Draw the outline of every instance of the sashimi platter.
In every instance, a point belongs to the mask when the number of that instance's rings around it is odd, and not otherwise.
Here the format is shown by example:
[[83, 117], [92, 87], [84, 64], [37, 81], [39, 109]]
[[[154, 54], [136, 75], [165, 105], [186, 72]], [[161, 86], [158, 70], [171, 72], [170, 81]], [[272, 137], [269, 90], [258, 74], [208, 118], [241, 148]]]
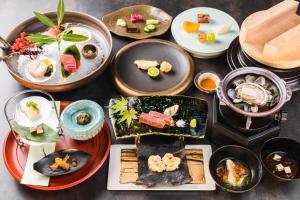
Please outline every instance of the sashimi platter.
[[[300, 179], [300, 160], [298, 155], [300, 143], [289, 138], [278, 137], [281, 129], [281, 122], [288, 120], [286, 112], [281, 109], [292, 97], [293, 93], [300, 88], [300, 72], [297, 58], [300, 51], [300, 40], [296, 39], [292, 45], [286, 44], [288, 36], [295, 36], [300, 26], [299, 1], [286, 0], [269, 9], [252, 14], [243, 22], [241, 29], [236, 21], [230, 14], [214, 8], [204, 7], [191, 8], [175, 16], [171, 16], [161, 9], [147, 5], [136, 5], [119, 9], [103, 16], [102, 20], [84, 13], [65, 10], [65, 0], [58, 0], [57, 11], [46, 13], [33, 11], [33, 16], [14, 28], [5, 39], [0, 37], [3, 54], [0, 58], [6, 65], [9, 72], [16, 81], [29, 89], [20, 92], [9, 98], [4, 107], [4, 113], [10, 128], [3, 143], [3, 160], [8, 171], [20, 184], [39, 190], [62, 190], [81, 184], [100, 170], [108, 176], [107, 190], [209, 191], [220, 190], [233, 193], [245, 193], [259, 186], [261, 179], [273, 178], [277, 181], [290, 181]], [[228, 55], [219, 58], [228, 61], [231, 70], [226, 74], [194, 64], [200, 59], [213, 59], [223, 54]], [[101, 97], [90, 100], [87, 96], [72, 102], [69, 90], [77, 90], [79, 94], [86, 94], [84, 86], [93, 79], [97, 87], [87, 91]], [[104, 86], [95, 79], [107, 69], [111, 80]], [[113, 40], [124, 40], [124, 45], [112, 54]], [[154, 38], [169, 32], [176, 42]], [[267, 26], [273, 19], [281, 23], [291, 21], [285, 26]], [[108, 172], [101, 168], [108, 158], [109, 162]], [[279, 45], [285, 45], [285, 50], [279, 51]], [[108, 88], [114, 88], [114, 92], [104, 90]], [[268, 172], [270, 176], [262, 176], [263, 172]]]

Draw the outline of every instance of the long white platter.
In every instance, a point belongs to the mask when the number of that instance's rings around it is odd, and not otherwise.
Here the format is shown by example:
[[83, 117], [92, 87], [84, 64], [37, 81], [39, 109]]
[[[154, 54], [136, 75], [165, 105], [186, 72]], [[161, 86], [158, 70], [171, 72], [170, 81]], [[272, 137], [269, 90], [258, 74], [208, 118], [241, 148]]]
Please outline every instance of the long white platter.
[[212, 153], [211, 146], [209, 145], [186, 145], [185, 148], [188, 149], [203, 149], [203, 154], [204, 164], [205, 184], [187, 184], [175, 186], [161, 186], [149, 188], [145, 186], [141, 185], [137, 185], [132, 183], [124, 184], [120, 184], [119, 180], [121, 163], [120, 161], [121, 155], [121, 149], [132, 149], [136, 148], [136, 145], [112, 145], [110, 151], [110, 155], [108, 177], [107, 190], [157, 190], [190, 191], [213, 190], [217, 189], [209, 171], [209, 159]]

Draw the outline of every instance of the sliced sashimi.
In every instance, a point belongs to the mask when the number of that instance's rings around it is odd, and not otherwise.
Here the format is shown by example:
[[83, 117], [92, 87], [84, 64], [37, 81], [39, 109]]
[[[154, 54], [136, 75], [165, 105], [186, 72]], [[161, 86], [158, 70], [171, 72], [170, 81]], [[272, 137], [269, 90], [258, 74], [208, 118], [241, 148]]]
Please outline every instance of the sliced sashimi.
[[45, 34], [51, 37], [57, 37], [60, 32], [58, 29], [59, 28], [51, 28], [46, 32], [45, 33]]
[[151, 116], [162, 119], [163, 120], [164, 120], [167, 125], [173, 127], [174, 125], [174, 121], [172, 117], [168, 115], [158, 112], [154, 111], [150, 111], [149, 114]]
[[64, 70], [70, 73], [72, 73], [76, 72], [79, 68], [79, 63], [75, 58], [73, 55], [67, 54], [65, 55], [61, 55], [60, 58], [62, 65], [63, 63], [64, 69]]
[[160, 128], [164, 128], [164, 127], [166, 123], [163, 119], [155, 117], [145, 113], [141, 113], [141, 115], [139, 117], [139, 122], [145, 124], [146, 124], [153, 127]]

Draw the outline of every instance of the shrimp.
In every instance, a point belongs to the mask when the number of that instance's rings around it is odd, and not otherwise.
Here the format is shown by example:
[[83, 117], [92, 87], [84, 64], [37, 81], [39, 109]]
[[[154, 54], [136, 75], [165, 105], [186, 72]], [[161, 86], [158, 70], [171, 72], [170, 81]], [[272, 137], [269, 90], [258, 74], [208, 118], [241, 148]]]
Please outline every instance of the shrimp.
[[31, 75], [32, 76], [35, 78], [39, 78], [40, 79], [46, 77], [44, 76], [47, 71], [48, 67], [46, 63], [42, 61], [33, 61], [31, 62], [30, 62], [28, 67], [28, 71]]

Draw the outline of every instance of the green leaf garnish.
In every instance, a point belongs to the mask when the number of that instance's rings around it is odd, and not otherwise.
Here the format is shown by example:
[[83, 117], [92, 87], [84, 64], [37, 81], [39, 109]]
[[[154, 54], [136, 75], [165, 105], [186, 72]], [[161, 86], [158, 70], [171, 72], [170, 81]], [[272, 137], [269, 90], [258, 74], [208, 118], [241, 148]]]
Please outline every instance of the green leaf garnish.
[[64, 54], [69, 54], [73, 55], [76, 60], [80, 60], [80, 53], [76, 45], [72, 45], [72, 46], [67, 47], [64, 52]]
[[62, 38], [64, 39], [62, 40], [73, 42], [79, 42], [84, 41], [88, 39], [89, 38], [83, 35], [76, 34], [70, 33], [65, 33], [67, 34], [63, 34]]
[[117, 122], [121, 123], [125, 121], [126, 121], [128, 128], [129, 128], [133, 119], [137, 119], [137, 114], [136, 110], [132, 109], [127, 110], [127, 109], [123, 111], [120, 115], [122, 116], [120, 120]]
[[64, 0], [59, 0], [58, 6], [57, 9], [57, 18], [58, 28], [63, 20], [64, 16]]
[[122, 99], [115, 100], [113, 104], [113, 106], [112, 104], [109, 108], [113, 109], [115, 111], [112, 113], [119, 113], [119, 114], [123, 113], [126, 109], [127, 111], [127, 107], [128, 101], [126, 98], [122, 97], [120, 98]]
[[49, 35], [44, 35], [40, 33], [35, 33], [37, 34], [33, 34], [26, 37], [29, 40], [39, 45], [41, 45], [51, 43], [56, 41], [57, 40], [53, 37], [47, 36]]
[[59, 136], [57, 132], [52, 129], [52, 128], [45, 124], [42, 124], [42, 126], [44, 131], [45, 132], [41, 134], [31, 133], [30, 132], [28, 127], [24, 127], [19, 125], [15, 122], [12, 122], [12, 127], [15, 132], [24, 138], [31, 141], [40, 142], [56, 142], [59, 140]]
[[34, 14], [40, 22], [47, 26], [51, 28], [54, 28], [55, 26], [55, 25], [52, 20], [47, 17], [47, 16], [43, 14], [38, 12], [34, 12]]
[[32, 101], [28, 101], [30, 102], [26, 102], [26, 106], [29, 107], [33, 108], [34, 109], [39, 110], [39, 108], [38, 104]]

